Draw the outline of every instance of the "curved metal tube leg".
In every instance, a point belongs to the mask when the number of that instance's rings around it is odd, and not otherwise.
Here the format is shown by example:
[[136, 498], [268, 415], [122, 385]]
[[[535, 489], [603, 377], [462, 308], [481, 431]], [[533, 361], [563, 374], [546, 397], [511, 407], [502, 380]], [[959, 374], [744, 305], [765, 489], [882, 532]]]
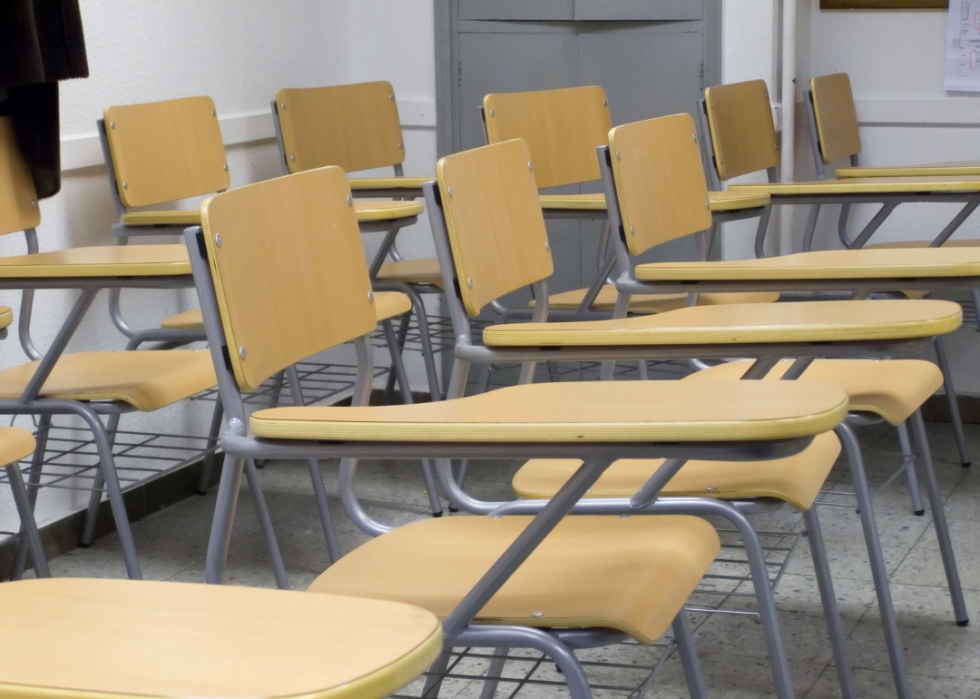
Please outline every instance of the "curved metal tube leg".
[[332, 562], [338, 561], [341, 556], [338, 542], [329, 509], [326, 490], [323, 482], [318, 460], [311, 459], [307, 461], [309, 469], [319, 515], [325, 538], [328, 551]]
[[816, 506], [815, 505], [802, 513], [806, 530], [826, 623], [839, 683], [843, 699], [853, 699], [857, 696], [854, 681], [851, 662], [840, 617]]
[[244, 458], [225, 455], [223, 463], [221, 476], [209, 540], [206, 561], [206, 583], [211, 584], [222, 584], [224, 580], [226, 561], [244, 466]]
[[429, 668], [421, 696], [421, 699], [436, 699], [441, 688], [443, 677], [447, 670], [451, 656], [451, 643], [446, 643], [446, 649], [442, 652], [433, 665]]
[[849, 462], [859, 509], [859, 513], [869, 557], [887, 647], [898, 699], [911, 699], [912, 693], [888, 579], [870, 496], [859, 443], [851, 428], [844, 423], [834, 429], [843, 444]]
[[244, 472], [253, 500], [264, 537], [278, 589], [290, 589], [288, 578], [264, 495], [254, 463], [251, 459], [246, 459], [244, 466]]
[[33, 512], [33, 508], [29, 500], [27, 491], [18, 463], [13, 463], [5, 466], [14, 500], [17, 508], [21, 524], [20, 528], [26, 540], [26, 548], [29, 548], [32, 556], [35, 571], [37, 578], [46, 578], [51, 577], [42, 543]]
[[208, 452], [203, 462], [201, 477], [198, 487], [198, 494], [205, 495], [210, 484], [212, 469], [217, 454], [216, 449], [223, 417], [223, 406], [219, 397], [216, 402], [212, 417], [207, 444]]
[[495, 650], [493, 659], [490, 664], [481, 690], [480, 699], [493, 699], [501, 677], [506, 661], [508, 650], [505, 648], [499, 648]]
[[934, 524], [953, 605], [956, 623], [961, 626], [966, 626], [969, 622], [968, 614], [944, 511], [944, 506], [933, 464], [924, 422], [920, 411], [917, 410], [911, 417], [912, 427], [922, 460], [923, 469], [925, 473], [927, 493], [930, 501]]
[[[412, 404], [413, 400], [404, 366], [394, 330], [390, 320], [385, 320], [382, 324], [391, 359], [392, 369], [396, 375], [402, 398], [404, 404]], [[443, 512], [430, 460], [421, 460], [422, 472], [430, 507], [433, 517], [440, 517]]]
[[[51, 423], [51, 415], [44, 414], [39, 417], [38, 426], [35, 438], [36, 445], [32, 460], [31, 470], [27, 485], [27, 495], [32, 517], [36, 506], [39, 486], [42, 476], [44, 459]], [[18, 537], [15, 559], [11, 579], [16, 580], [22, 579], [26, 564], [26, 556], [28, 551], [27, 544], [23, 537]]]
[[707, 699], [707, 689], [705, 685], [686, 612], [682, 609], [672, 622], [672, 627], [674, 638], [682, 665], [689, 693], [690, 699]]
[[[100, 470], [99, 474], [95, 477], [84, 524], [80, 544], [84, 547], [90, 546], [93, 542], [99, 507], [103, 490], [105, 486], [105, 474]], [[119, 414], [109, 415], [108, 423], [105, 428], [110, 447], [114, 444], [120, 418]]]
[[905, 464], [904, 468], [907, 481], [914, 514], [918, 517], [924, 515], [924, 507], [918, 482], [915, 465], [915, 459], [910, 440], [906, 423], [901, 423], [896, 426], [901, 450]]
[[938, 365], [943, 374], [944, 382], [944, 390], [950, 413], [950, 419], [959, 451], [961, 463], [964, 467], [969, 467], [971, 463], [971, 457], [967, 441], [965, 436], [955, 388], [952, 379], [952, 374], [945, 346], [944, 338], [938, 336], [934, 342]]

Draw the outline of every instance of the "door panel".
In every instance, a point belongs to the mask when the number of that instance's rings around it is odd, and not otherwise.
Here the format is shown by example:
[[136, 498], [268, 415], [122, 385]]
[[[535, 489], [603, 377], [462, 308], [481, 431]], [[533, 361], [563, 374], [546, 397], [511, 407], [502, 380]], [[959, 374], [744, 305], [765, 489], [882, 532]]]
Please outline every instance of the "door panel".
[[574, 17], [576, 21], [610, 20], [700, 20], [703, 16], [703, 0], [574, 0]]
[[463, 20], [537, 20], [566, 21], [574, 19], [574, 0], [459, 0], [459, 18]]

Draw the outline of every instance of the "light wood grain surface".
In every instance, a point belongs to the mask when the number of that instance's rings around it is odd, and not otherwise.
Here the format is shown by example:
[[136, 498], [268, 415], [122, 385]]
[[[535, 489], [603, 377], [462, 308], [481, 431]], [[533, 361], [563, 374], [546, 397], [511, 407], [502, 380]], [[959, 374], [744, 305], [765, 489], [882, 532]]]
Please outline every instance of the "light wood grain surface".
[[5, 426], [0, 428], [0, 467], [16, 462], [30, 455], [35, 450], [35, 441], [31, 433], [26, 430], [16, 427]]
[[437, 175], [463, 303], [470, 314], [476, 317], [485, 304], [514, 290], [551, 276], [554, 268], [533, 172], [528, 165], [531, 160], [527, 146], [522, 140], [512, 140], [446, 157], [437, 162]]
[[166, 276], [191, 275], [186, 246], [177, 244], [162, 244], [160, 245], [104, 246], [75, 248], [25, 255], [0, 257], [0, 278], [49, 278], [53, 277], [70, 278], [95, 277]]
[[579, 346], [640, 345], [662, 346], [677, 344], [707, 345], [733, 343], [874, 341], [936, 336], [951, 332], [960, 326], [962, 319], [960, 306], [953, 302], [933, 300], [881, 300], [877, 301], [832, 301], [690, 307], [656, 315], [612, 320], [552, 323], [519, 323], [491, 326], [483, 330], [483, 340], [487, 345], [525, 347], [575, 345]]
[[425, 177], [412, 177], [408, 176], [400, 177], [381, 177], [363, 178], [355, 177], [349, 178], [351, 189], [355, 191], [359, 189], [395, 189], [399, 188], [412, 189], [419, 189], [426, 183], [435, 180], [435, 175]]
[[[414, 217], [423, 214], [424, 206], [421, 202], [405, 201], [362, 200], [353, 201], [358, 222], [380, 221]], [[201, 221], [201, 210], [169, 210], [133, 212], [121, 215], [123, 225], [136, 226], [150, 226], [154, 225], [169, 226], [180, 226], [199, 225]]]
[[[479, 623], [550, 627], [613, 628], [624, 632], [643, 643], [653, 643], [661, 636], [719, 551], [718, 535], [708, 523], [695, 517], [665, 516], [648, 517], [566, 516], [475, 617]], [[531, 521], [529, 517], [509, 516], [495, 519], [488, 517], [455, 517], [414, 522], [375, 538], [340, 559], [310, 586], [310, 592], [338, 593], [408, 602], [445, 617]]]
[[12, 309], [9, 307], [4, 306], [0, 306], [0, 329], [5, 328], [12, 324], [14, 317]]
[[[62, 355], [39, 393], [40, 397], [83, 401], [104, 400], [117, 400], [125, 402], [142, 411], [152, 411], [216, 386], [216, 378], [209, 350], [148, 350], [143, 351], [111, 351], [68, 353]], [[39, 362], [35, 361], [0, 370], [0, 399], [18, 399], [37, 369]]]
[[10, 117], [0, 117], [0, 235], [20, 231], [38, 226], [41, 219], [37, 198], [31, 174], [15, 142], [12, 123]]
[[773, 121], [767, 86], [763, 80], [744, 82], [710, 87], [705, 90], [705, 99], [717, 170], [720, 178], [726, 180], [745, 174], [777, 166], [780, 160], [778, 139]]
[[954, 192], [972, 193], [980, 192], [980, 178], [958, 177], [861, 177], [844, 179], [731, 185], [730, 191], [749, 193], [765, 193], [774, 198], [779, 196], [800, 195], [884, 194], [908, 194]]
[[147, 206], [222, 191], [229, 187], [230, 181], [225, 152], [214, 103], [210, 97], [201, 96], [157, 102], [108, 107], [103, 115], [120, 198], [126, 207]]
[[663, 280], [693, 281], [702, 280], [841, 279], [980, 277], [980, 247], [962, 248], [879, 248], [851, 250], [830, 250], [799, 253], [770, 258], [699, 262], [676, 262], [638, 264], [634, 271], [637, 279], [646, 281]]
[[373, 82], [313, 88], [281, 89], [276, 94], [276, 111], [280, 123], [289, 172], [299, 172], [326, 166], [339, 166], [349, 173], [398, 164], [405, 160], [404, 142], [393, 87], [386, 81]]
[[[735, 211], [762, 207], [770, 204], [770, 197], [763, 193], [745, 193], [737, 191], [708, 191], [708, 198], [711, 212]], [[559, 195], [545, 194], [540, 196], [541, 207], [545, 210], [577, 210], [606, 211], [605, 195], [600, 193]]]
[[708, 193], [694, 121], [687, 113], [618, 126], [609, 132], [609, 148], [627, 246], [631, 255], [637, 256], [653, 247], [710, 228], [712, 220]]
[[0, 670], [0, 697], [56, 697], [60, 699], [122, 699], [126, 697], [293, 697], [307, 699], [382, 699], [416, 677], [441, 652], [441, 631], [435, 616], [420, 609], [381, 601], [273, 590], [163, 582], [58, 578], [7, 583], [0, 587], [0, 615], [16, 634], [7, 634], [1, 643], [5, 662]]
[[[248, 185], [208, 199], [202, 206], [202, 222], [224, 327], [229, 344], [232, 366], [241, 389], [254, 390], [269, 376], [309, 356], [372, 331], [377, 323], [368, 271], [354, 208], [346, 202], [350, 193], [345, 172], [336, 166]], [[275, 319], [274, 331], [269, 327], [270, 319]]]
[[333, 439], [367, 441], [505, 442], [695, 441], [774, 439], [816, 434], [833, 428], [847, 409], [846, 394], [837, 386], [790, 382], [770, 383], [758, 389], [761, 382], [685, 383], [676, 381], [622, 382], [569, 382], [515, 386], [460, 399], [421, 404], [360, 407], [284, 407], [256, 411], [251, 417], [252, 430], [260, 437], [295, 439]]
[[975, 178], [980, 177], [980, 162], [974, 161], [926, 164], [909, 166], [855, 167], [845, 167], [837, 169], [836, 174], [837, 178], [870, 177], [945, 177]]
[[[688, 296], [687, 292], [673, 294], [636, 294], [631, 296], [629, 308], [629, 312], [643, 314], [660, 313], [686, 307]], [[698, 305], [711, 305], [741, 303], [764, 303], [778, 301], [779, 292], [736, 292], [734, 293], [703, 293], [698, 295]], [[549, 309], [577, 310], [588, 289], [578, 289], [549, 296]], [[618, 295], [615, 285], [610, 284], [603, 286], [592, 305], [595, 310], [613, 311]], [[533, 299], [529, 306], [534, 306]]]
[[812, 78], [810, 83], [823, 163], [828, 164], [835, 160], [861, 153], [861, 143], [858, 124], [849, 77], [845, 72]]
[[493, 144], [519, 138], [527, 142], [539, 187], [544, 188], [596, 180], [600, 178], [596, 148], [606, 144], [607, 134], [612, 125], [606, 95], [602, 88], [593, 86], [531, 92], [487, 94], [484, 98], [484, 112], [489, 144]]
[[[731, 499], [774, 498], [786, 502], [799, 511], [806, 510], [812, 505], [841, 451], [840, 443], [834, 433], [828, 432], [817, 436], [806, 450], [792, 457], [756, 462], [688, 461], [661, 491], [661, 496], [683, 496]], [[582, 462], [571, 459], [534, 459], [525, 463], [513, 478], [512, 485], [517, 496], [535, 499], [551, 499]], [[660, 459], [624, 459], [616, 462], [606, 470], [584, 497], [631, 497], [665, 462]]]
[[443, 279], [437, 258], [414, 258], [386, 263], [381, 267], [376, 277], [378, 281], [398, 281], [415, 284], [428, 284], [439, 287], [443, 287]]
[[[943, 375], [934, 363], [920, 360], [859, 360], [835, 359], [814, 361], [799, 380], [831, 383], [841, 386], [848, 393], [851, 410], [875, 413], [895, 425], [903, 422], [943, 385]], [[684, 380], [728, 380], [740, 378], [749, 367], [749, 363], [740, 361], [722, 364], [690, 375]], [[765, 378], [770, 381], [780, 380], [792, 362], [787, 360], [779, 363]]]

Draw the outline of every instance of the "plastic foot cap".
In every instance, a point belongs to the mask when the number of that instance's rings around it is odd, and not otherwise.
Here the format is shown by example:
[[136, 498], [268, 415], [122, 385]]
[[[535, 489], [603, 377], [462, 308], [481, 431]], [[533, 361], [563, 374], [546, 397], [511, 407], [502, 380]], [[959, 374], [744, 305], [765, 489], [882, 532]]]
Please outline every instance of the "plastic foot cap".
[[433, 512], [432, 515], [433, 518], [438, 518], [442, 516], [444, 512], [440, 511], [438, 512]]
[[964, 468], [968, 468], [970, 467], [972, 462], [968, 462], [962, 462], [962, 467]]
[[956, 624], [961, 627], [965, 627], [969, 625], [969, 618], [962, 620], [958, 620], [957, 619]]
[[925, 510], [924, 509], [922, 510], [915, 510], [914, 513], [915, 516], [922, 516], [925, 514]]

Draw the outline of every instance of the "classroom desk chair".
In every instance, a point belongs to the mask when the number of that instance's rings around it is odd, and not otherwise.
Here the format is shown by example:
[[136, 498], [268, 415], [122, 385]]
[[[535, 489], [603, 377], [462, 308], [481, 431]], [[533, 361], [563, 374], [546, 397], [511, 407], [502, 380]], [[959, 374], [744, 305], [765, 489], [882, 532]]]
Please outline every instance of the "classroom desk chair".
[[[99, 469], [92, 501], [97, 509], [103, 483], [112, 509], [128, 573], [134, 579], [141, 575], [112, 452], [112, 442], [121, 415], [133, 411], [152, 411], [175, 403], [215, 386], [215, 377], [206, 351], [194, 350], [109, 352], [105, 351], [64, 353], [69, 341], [100, 289], [141, 288], [180, 288], [192, 285], [186, 250], [180, 245], [116, 246], [77, 248], [37, 253], [36, 227], [41, 223], [40, 211], [28, 170], [15, 145], [9, 119], [0, 119], [0, 234], [25, 232], [29, 254], [0, 258], [0, 288], [26, 290], [20, 318], [20, 343], [32, 362], [0, 368], [0, 415], [39, 415], [39, 444], [31, 477], [31, 491], [35, 490], [41, 471], [43, 448], [52, 415], [73, 414], [81, 418], [92, 432], [98, 454]], [[77, 289], [81, 292], [64, 324], [45, 353], [36, 351], [30, 337], [32, 289]], [[86, 524], [81, 544], [90, 544], [94, 533], [94, 515]]]
[[[536, 180], [540, 189], [598, 183], [600, 176], [594, 150], [605, 143], [612, 124], [607, 96], [600, 86], [585, 86], [532, 92], [487, 94], [481, 109], [488, 144], [520, 138], [527, 143]], [[561, 194], [543, 193], [539, 199], [547, 219], [601, 220], [604, 226], [598, 244], [598, 271], [591, 287], [552, 294], [548, 306], [560, 315], [570, 314], [572, 318], [607, 317], [615, 306], [617, 293], [614, 285], [608, 282], [617, 260], [610, 250], [610, 232], [604, 195], [600, 193]], [[768, 203], [767, 195], [747, 195], [713, 191], [709, 196], [713, 222], [704, 238], [698, 238], [699, 256], [708, 259], [717, 224], [759, 216]], [[644, 314], [657, 313], [682, 307], [686, 304], [686, 294], [637, 295], [631, 299], [630, 312]], [[743, 294], [707, 294], [698, 299], [701, 304], [718, 304], [775, 301], [779, 295], [770, 292]], [[505, 318], [516, 314], [513, 309]]]
[[[169, 203], [226, 190], [230, 183], [227, 160], [214, 104], [210, 97], [201, 96], [151, 103], [108, 107], [98, 124], [112, 193], [121, 220], [112, 229], [120, 245], [126, 245], [132, 236], [178, 233], [188, 226], [200, 223], [199, 209], [160, 209]], [[130, 339], [129, 349], [154, 340], [169, 345], [204, 340], [203, 322], [198, 308], [165, 318], [158, 328], [135, 330], [123, 318], [119, 304], [119, 289], [110, 292], [110, 314], [117, 328]], [[402, 292], [415, 296], [410, 288], [391, 288], [377, 290], [376, 312], [388, 342], [393, 375], [398, 377], [403, 399], [411, 396], [399, 346], [393, 342], [395, 334], [391, 319], [400, 318], [405, 328], [411, 305], [407, 307]], [[362, 232], [381, 231], [414, 223], [423, 209], [420, 202], [356, 201], [354, 205]], [[442, 512], [429, 467], [424, 466], [433, 515]], [[204, 493], [210, 480], [212, 461], [210, 457], [205, 463], [199, 490]], [[220, 402], [212, 419], [213, 428], [218, 429], [222, 416]], [[277, 377], [274, 400], [278, 399], [283, 377]]]
[[[207, 579], [221, 583], [244, 458], [341, 458], [341, 499], [357, 524], [378, 537], [336, 562], [310, 588], [320, 593], [348, 589], [353, 595], [415, 601], [443, 619], [444, 652], [435, 669], [443, 668], [453, 645], [536, 648], [550, 656], [562, 670], [574, 699], [591, 697], [587, 679], [571, 651], [575, 643], [596, 646], [629, 636], [648, 643], [672, 625], [694, 697], [704, 694], [682, 605], [718, 550], [717, 535], [705, 521], [690, 517], [563, 518], [615, 456], [638, 452], [681, 459], [711, 453], [722, 459], [794, 454], [809, 445], [813, 437], [837, 425], [846, 410], [846, 395], [836, 386], [733, 382], [712, 386], [710, 407], [699, 402], [708, 395], [680, 394], [675, 384], [637, 383], [626, 405], [613, 384], [519, 386], [472, 398], [413, 405], [366, 406], [373, 374], [370, 348], [365, 338], [373, 324], [370, 280], [348, 195], [350, 188], [342, 169], [329, 167], [250, 186], [211, 198], [203, 205], [202, 227], [185, 233], [228, 421], [223, 437], [226, 457], [208, 552]], [[456, 517], [416, 522], [391, 531], [371, 518], [356, 499], [355, 458], [499, 457], [546, 454], [583, 456], [588, 463], [537, 517]], [[345, 341], [354, 341], [361, 365], [353, 406], [273, 408], [246, 415], [240, 394], [304, 356]], [[281, 317], [280, 332], [274, 334], [255, 319], [255, 305]], [[646, 485], [637, 502], [644, 503], [660, 489], [659, 476]], [[303, 295], [307, 303], [283, 302]]]
[[[958, 305], [948, 302], [900, 300], [880, 301], [829, 301], [689, 307], [652, 316], [638, 316], [609, 320], [547, 323], [547, 303], [539, 303], [532, 323], [499, 324], [483, 329], [483, 347], [472, 343], [468, 317], [477, 315], [490, 300], [524, 286], [533, 285], [536, 299], [547, 299], [545, 280], [553, 269], [534, 176], [526, 167], [528, 148], [518, 139], [442, 159], [437, 166], [438, 183], [426, 184], [426, 203], [447, 288], [459, 289], [448, 297], [457, 340], [457, 360], [449, 388], [451, 397], [462, 395], [471, 363], [525, 362], [520, 382], [530, 381], [535, 362], [631, 359], [757, 357], [742, 378], [763, 378], [784, 357], [795, 357], [793, 372], [801, 372], [817, 357], [899, 356], [932, 343], [932, 337], [957, 329], [963, 317]], [[857, 490], [862, 521], [896, 682], [903, 696], [908, 696], [908, 679], [859, 446], [851, 427], [845, 424], [836, 430], [847, 452]], [[707, 211], [704, 195], [695, 188], [697, 170], [688, 168], [675, 176], [689, 188], [682, 209], [660, 212], [674, 226], [700, 230]], [[493, 512], [500, 503], [486, 503], [470, 496], [451, 478], [448, 493], [456, 505], [475, 513]], [[773, 662], [780, 694], [787, 697], [793, 689]], [[766, 585], [756, 585], [757, 594], [766, 594]], [[697, 148], [690, 133], [683, 142]], [[771, 658], [779, 658], [770, 645]]]
[[[862, 248], [896, 207], [903, 203], [921, 202], [944, 203], [964, 203], [965, 207], [929, 245], [937, 246], [948, 240], [980, 201], [980, 177], [863, 177], [805, 182], [776, 182], [776, 166], [779, 161], [778, 146], [765, 81], [758, 80], [708, 88], [699, 110], [702, 120], [702, 132], [709, 141], [710, 162], [709, 175], [715, 189], [722, 181], [752, 172], [767, 171], [769, 184], [732, 184], [728, 190], [744, 193], [769, 193], [773, 205], [786, 204], [811, 205], [802, 240], [802, 251], [811, 251], [820, 204], [881, 203], [881, 208], [858, 235], [851, 240], [841, 228], [841, 241], [845, 248]], [[945, 378], [945, 389], [962, 463], [967, 466], [971, 460], [964, 435], [945, 349], [940, 341], [937, 345], [937, 358]], [[755, 244], [756, 257], [765, 257], [764, 244], [771, 208], [760, 219]]]
[[[272, 109], [280, 153], [285, 173], [290, 174], [331, 165], [338, 166], [350, 173], [391, 167], [395, 177], [350, 177], [353, 196], [392, 197], [402, 200], [421, 198], [421, 184], [432, 178], [405, 177], [403, 171], [406, 150], [393, 87], [386, 80], [337, 86], [278, 90]], [[404, 259], [398, 251], [397, 236], [405, 224], [395, 221], [385, 232], [385, 236], [369, 267], [376, 288], [390, 288], [402, 291], [412, 298], [417, 320], [422, 355], [433, 401], [441, 397], [425, 308], [419, 293], [442, 294], [441, 275], [436, 258]], [[399, 347], [403, 347], [408, 333], [408, 319], [406, 315], [398, 330]], [[391, 377], [387, 391], [392, 388]]]

